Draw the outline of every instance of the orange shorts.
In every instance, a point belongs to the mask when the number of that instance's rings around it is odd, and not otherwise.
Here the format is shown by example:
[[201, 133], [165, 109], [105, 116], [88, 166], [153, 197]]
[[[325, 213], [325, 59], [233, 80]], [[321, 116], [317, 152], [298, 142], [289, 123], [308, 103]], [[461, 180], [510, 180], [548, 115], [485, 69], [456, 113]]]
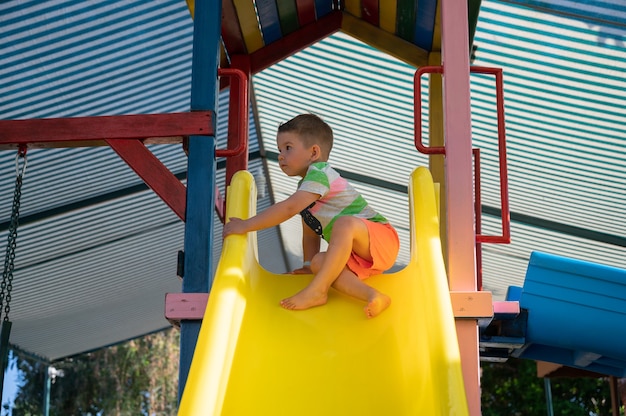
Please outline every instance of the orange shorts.
[[390, 268], [394, 265], [399, 251], [399, 239], [396, 230], [389, 224], [383, 224], [363, 219], [368, 229], [370, 241], [370, 253], [372, 257], [372, 261], [364, 259], [352, 252], [350, 257], [347, 263], [347, 267], [361, 279], [365, 279], [373, 275], [382, 273]]

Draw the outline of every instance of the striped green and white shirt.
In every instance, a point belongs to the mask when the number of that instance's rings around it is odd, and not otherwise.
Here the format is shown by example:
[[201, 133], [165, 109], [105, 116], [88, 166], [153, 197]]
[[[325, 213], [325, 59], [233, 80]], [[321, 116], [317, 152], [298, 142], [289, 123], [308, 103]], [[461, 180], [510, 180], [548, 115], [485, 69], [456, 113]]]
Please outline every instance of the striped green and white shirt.
[[306, 175], [299, 183], [298, 190], [305, 191], [321, 195], [320, 198], [300, 213], [305, 223], [324, 239], [329, 242], [335, 220], [342, 216], [352, 216], [380, 223], [388, 223], [387, 219], [373, 209], [355, 188], [326, 162], [320, 162], [310, 165]]

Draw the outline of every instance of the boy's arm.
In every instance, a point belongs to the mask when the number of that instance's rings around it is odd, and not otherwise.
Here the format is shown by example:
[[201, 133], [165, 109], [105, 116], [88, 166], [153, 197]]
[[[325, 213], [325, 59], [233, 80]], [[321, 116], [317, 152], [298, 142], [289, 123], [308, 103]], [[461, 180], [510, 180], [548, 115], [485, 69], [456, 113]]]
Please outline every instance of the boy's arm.
[[303, 258], [304, 263], [302, 267], [296, 269], [291, 272], [293, 274], [310, 274], [311, 272], [310, 262], [313, 258], [320, 250], [320, 246], [321, 238], [302, 220], [302, 226], [303, 234], [302, 238]]
[[275, 204], [255, 216], [245, 220], [237, 218], [229, 218], [229, 220], [224, 226], [223, 237], [233, 234], [243, 234], [247, 232], [269, 228], [279, 224], [294, 216], [320, 198], [321, 195], [305, 191], [297, 191], [285, 200]]

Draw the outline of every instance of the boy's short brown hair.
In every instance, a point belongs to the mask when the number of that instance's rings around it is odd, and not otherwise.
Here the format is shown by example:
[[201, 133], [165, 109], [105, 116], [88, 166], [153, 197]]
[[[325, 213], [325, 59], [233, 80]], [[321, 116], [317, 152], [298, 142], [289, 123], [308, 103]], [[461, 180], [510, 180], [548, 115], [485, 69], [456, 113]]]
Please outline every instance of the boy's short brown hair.
[[319, 145], [325, 159], [328, 159], [333, 145], [333, 132], [331, 127], [318, 116], [314, 114], [307, 113], [301, 114], [282, 124], [278, 127], [278, 133], [291, 132], [296, 133], [301, 139], [307, 147], [313, 146], [315, 144]]

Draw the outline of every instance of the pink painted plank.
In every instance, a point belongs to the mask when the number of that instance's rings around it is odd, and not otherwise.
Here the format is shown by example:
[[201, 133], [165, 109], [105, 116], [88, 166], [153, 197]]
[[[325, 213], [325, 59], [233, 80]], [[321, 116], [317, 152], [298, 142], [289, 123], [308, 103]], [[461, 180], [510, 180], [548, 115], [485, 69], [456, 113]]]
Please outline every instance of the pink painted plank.
[[203, 319], [209, 295], [208, 293], [167, 293], [165, 300], [165, 315], [166, 319], [175, 321], [186, 320], [199, 320]]
[[493, 309], [494, 315], [498, 314], [499, 315], [516, 316], [520, 314], [520, 309], [519, 302], [515, 301], [493, 301]]
[[[448, 262], [450, 291], [475, 291], [477, 287], [475, 253], [474, 209], [473, 204], [473, 178], [471, 128], [471, 115], [469, 73], [469, 38], [467, 0], [441, 0], [441, 26], [443, 74], [444, 130], [444, 141], [446, 149], [446, 173], [448, 233]], [[477, 322], [471, 319], [455, 321], [459, 343], [469, 412], [471, 416], [481, 415], [480, 396], [479, 355]]]

